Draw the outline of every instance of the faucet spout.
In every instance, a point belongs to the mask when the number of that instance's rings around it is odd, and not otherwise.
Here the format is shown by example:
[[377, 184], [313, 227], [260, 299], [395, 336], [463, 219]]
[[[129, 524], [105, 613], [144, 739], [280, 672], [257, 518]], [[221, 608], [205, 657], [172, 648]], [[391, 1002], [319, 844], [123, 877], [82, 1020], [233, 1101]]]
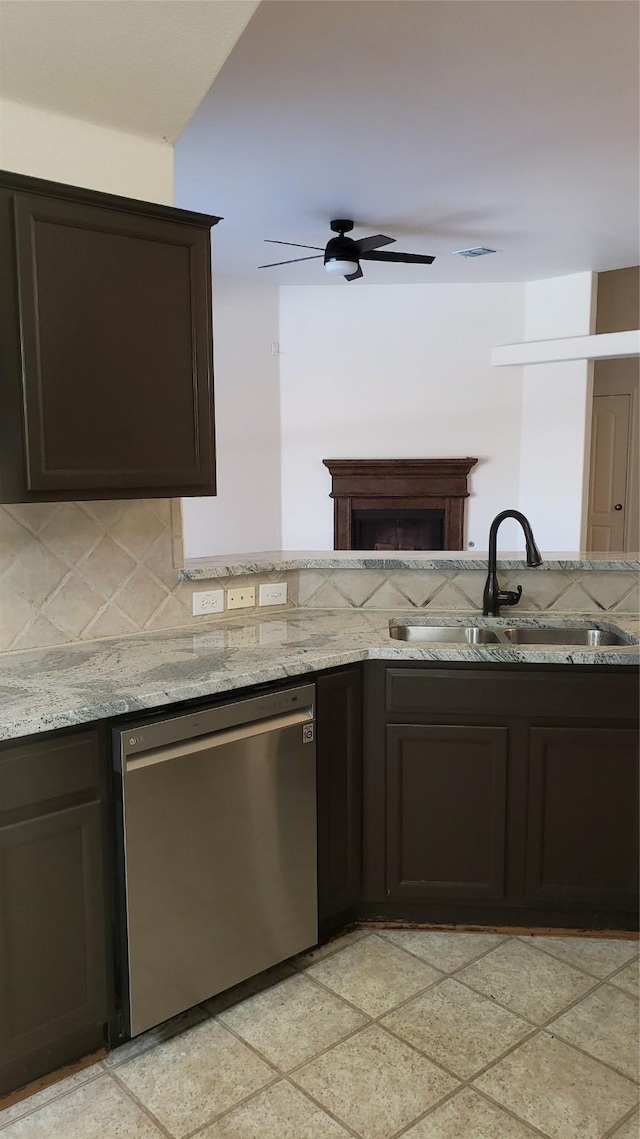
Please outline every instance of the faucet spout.
[[500, 590], [497, 578], [497, 533], [502, 522], [507, 518], [514, 518], [522, 527], [525, 539], [527, 566], [534, 567], [542, 564], [542, 558], [534, 538], [531, 526], [527, 518], [520, 511], [508, 509], [498, 514], [491, 524], [489, 533], [488, 572], [483, 598], [483, 616], [499, 616], [500, 605], [514, 605], [518, 603], [522, 594], [522, 587], [518, 586], [516, 591]]

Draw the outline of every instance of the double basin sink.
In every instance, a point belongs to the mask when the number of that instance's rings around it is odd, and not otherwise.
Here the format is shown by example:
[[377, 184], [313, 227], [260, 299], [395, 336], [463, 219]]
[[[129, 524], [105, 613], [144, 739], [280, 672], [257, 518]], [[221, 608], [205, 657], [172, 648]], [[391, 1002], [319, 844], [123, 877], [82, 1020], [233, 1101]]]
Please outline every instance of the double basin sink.
[[390, 624], [390, 636], [401, 641], [440, 644], [495, 645], [511, 646], [556, 645], [596, 648], [629, 644], [629, 640], [622, 635], [594, 627], [574, 626], [514, 626], [495, 628], [455, 625], [427, 625], [417, 623], [396, 625]]

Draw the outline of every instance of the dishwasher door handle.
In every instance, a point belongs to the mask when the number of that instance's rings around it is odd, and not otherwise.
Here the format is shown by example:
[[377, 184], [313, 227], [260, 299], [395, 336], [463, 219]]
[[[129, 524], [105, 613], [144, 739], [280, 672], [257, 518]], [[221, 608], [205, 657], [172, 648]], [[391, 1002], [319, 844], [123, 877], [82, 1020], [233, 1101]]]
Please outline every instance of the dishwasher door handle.
[[[171, 761], [190, 757], [197, 753], [274, 732], [280, 731], [300, 725], [308, 726], [313, 719], [313, 709], [309, 707], [293, 712], [244, 724], [191, 739], [177, 744], [154, 748], [150, 751], [127, 758], [125, 770], [129, 772]], [[303, 733], [301, 742], [306, 743], [312, 742], [314, 734]]]

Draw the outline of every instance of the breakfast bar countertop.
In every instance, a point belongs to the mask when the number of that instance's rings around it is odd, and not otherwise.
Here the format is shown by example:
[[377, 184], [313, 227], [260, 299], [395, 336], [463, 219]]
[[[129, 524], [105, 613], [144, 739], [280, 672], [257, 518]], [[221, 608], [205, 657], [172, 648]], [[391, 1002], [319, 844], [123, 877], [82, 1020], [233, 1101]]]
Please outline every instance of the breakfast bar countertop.
[[77, 643], [51, 648], [2, 654], [0, 739], [10, 739], [201, 698], [372, 659], [541, 664], [572, 665], [637, 665], [640, 661], [640, 620], [630, 616], [602, 617], [567, 615], [491, 618], [458, 614], [421, 617], [420, 623], [495, 626], [521, 625], [540, 626], [576, 624], [621, 633], [629, 643], [610, 647], [588, 648], [564, 645], [471, 645], [405, 642], [390, 638], [389, 620], [406, 623], [408, 611], [312, 610], [297, 609], [261, 616], [237, 617], [198, 626], [197, 631], [181, 629]]
[[[217, 578], [259, 573], [274, 573], [310, 569], [329, 570], [333, 569], [406, 570], [487, 570], [488, 553], [474, 549], [457, 551], [387, 551], [383, 552], [354, 550], [312, 551], [272, 551], [187, 559], [180, 573], [182, 580], [213, 580]], [[636, 553], [548, 552], [542, 551], [543, 561], [536, 571], [579, 570], [640, 571], [640, 555]], [[525, 552], [502, 552], [498, 554], [497, 570], [517, 570], [525, 567]]]

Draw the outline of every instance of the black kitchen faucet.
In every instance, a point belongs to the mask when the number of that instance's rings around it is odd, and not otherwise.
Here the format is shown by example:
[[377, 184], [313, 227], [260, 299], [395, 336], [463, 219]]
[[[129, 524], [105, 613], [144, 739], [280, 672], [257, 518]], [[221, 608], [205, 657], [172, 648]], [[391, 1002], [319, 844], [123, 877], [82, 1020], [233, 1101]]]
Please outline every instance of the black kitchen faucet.
[[531, 526], [527, 518], [520, 511], [507, 509], [503, 511], [496, 516], [491, 524], [489, 534], [488, 574], [484, 589], [483, 600], [483, 616], [498, 616], [501, 605], [516, 605], [519, 601], [522, 594], [522, 588], [519, 584], [516, 591], [501, 590], [498, 583], [496, 567], [497, 555], [497, 534], [500, 524], [507, 518], [513, 518], [520, 523], [525, 536], [526, 550], [526, 562], [528, 566], [533, 567], [542, 565], [542, 559], [534, 538]]

